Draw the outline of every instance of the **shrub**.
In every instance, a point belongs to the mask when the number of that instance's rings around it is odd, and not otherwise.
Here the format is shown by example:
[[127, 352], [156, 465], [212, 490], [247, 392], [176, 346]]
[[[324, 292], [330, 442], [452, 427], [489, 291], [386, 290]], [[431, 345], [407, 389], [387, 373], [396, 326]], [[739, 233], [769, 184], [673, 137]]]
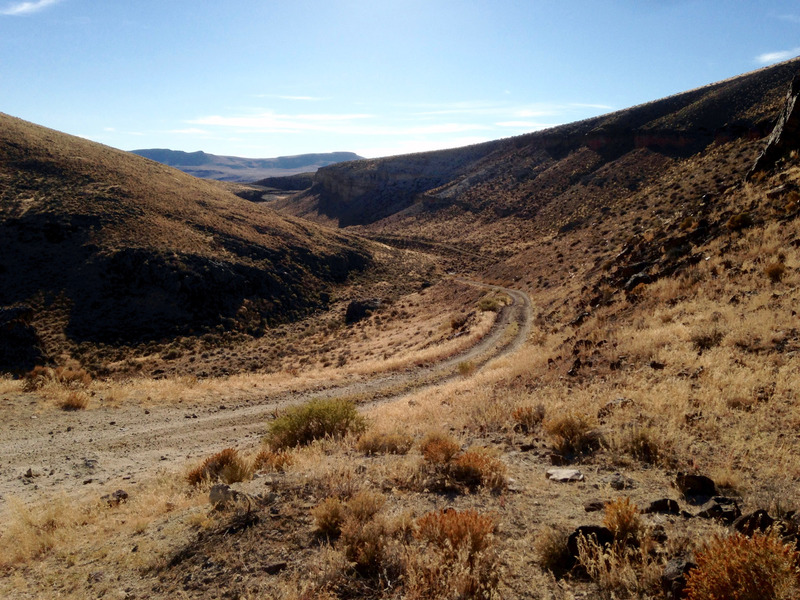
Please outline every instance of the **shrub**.
[[800, 597], [800, 572], [798, 568], [798, 552], [782, 542], [774, 535], [756, 534], [751, 538], [738, 534], [727, 537], [715, 536], [704, 550], [700, 551], [696, 557], [697, 567], [688, 572], [686, 593], [689, 600], [711, 600], [721, 598], [737, 600], [787, 599]]
[[544, 421], [544, 429], [553, 440], [553, 449], [560, 454], [584, 454], [595, 450], [599, 447], [600, 435], [594, 428], [594, 424], [588, 415], [571, 412]]
[[357, 411], [354, 403], [344, 399], [314, 399], [302, 405], [287, 409], [284, 414], [270, 423], [266, 441], [274, 449], [281, 449], [310, 444], [314, 440], [330, 437], [342, 437], [349, 433], [362, 433], [366, 428], [366, 421]]
[[474, 362], [470, 361], [463, 361], [458, 364], [457, 369], [459, 374], [466, 377], [474, 373], [477, 368]]
[[426, 545], [421, 550], [413, 549], [406, 557], [406, 592], [404, 597], [413, 600], [440, 600], [458, 598], [463, 600], [496, 598], [500, 579], [500, 571], [497, 556], [493, 549], [494, 520], [473, 510], [462, 511], [449, 510], [429, 513], [418, 520], [415, 537]]
[[754, 225], [753, 217], [748, 213], [744, 212], [731, 216], [727, 223], [728, 229], [732, 231], [739, 231]]
[[485, 312], [489, 311], [493, 312], [497, 312], [501, 309], [501, 304], [497, 298], [491, 296], [487, 296], [480, 299], [478, 303], [478, 310]]
[[691, 334], [690, 338], [695, 349], [702, 351], [707, 350], [719, 345], [725, 335], [723, 331], [713, 325], [712, 327], [704, 326], [698, 329]]
[[92, 378], [85, 370], [80, 368], [76, 369], [61, 367], [53, 368], [41, 366], [35, 366], [32, 370], [23, 376], [23, 391], [30, 392], [39, 390], [49, 383], [54, 383], [70, 389], [79, 389], [84, 388], [91, 384]]
[[312, 509], [311, 513], [315, 520], [316, 532], [320, 535], [333, 539], [338, 538], [341, 533], [341, 528], [345, 519], [345, 510], [341, 501], [337, 498], [327, 498], [319, 505]]
[[525, 405], [515, 408], [512, 413], [512, 418], [515, 423], [515, 428], [525, 433], [534, 429], [537, 425], [543, 421], [545, 414], [545, 408], [543, 404], [534, 405]]
[[420, 444], [420, 450], [426, 462], [435, 465], [444, 465], [450, 462], [453, 457], [460, 451], [460, 445], [449, 435], [442, 433], [429, 433]]
[[62, 410], [67, 411], [74, 411], [86, 409], [88, 405], [89, 399], [88, 395], [82, 391], [74, 390], [69, 392], [59, 405]]
[[545, 569], [555, 573], [561, 573], [567, 565], [571, 564], [572, 558], [569, 551], [568, 544], [569, 533], [565, 530], [549, 526], [541, 530], [536, 537], [534, 541], [534, 551], [540, 565]]
[[461, 549], [466, 550], [468, 560], [472, 560], [476, 554], [488, 548], [492, 542], [492, 536], [496, 529], [494, 518], [479, 513], [471, 509], [461, 511], [450, 509], [439, 511], [430, 512], [418, 519], [415, 537], [420, 540], [434, 545], [444, 552], [453, 556], [457, 555]]
[[202, 483], [219, 480], [228, 484], [244, 481], [252, 476], [252, 467], [239, 454], [235, 448], [227, 448], [209, 457], [199, 466], [191, 470], [187, 475], [187, 481], [192, 485], [196, 486]]
[[375, 454], [392, 454], [405, 455], [410, 449], [413, 444], [413, 438], [406, 434], [398, 432], [371, 432], [362, 436], [359, 440], [357, 446], [360, 451], [368, 455]]
[[476, 486], [480, 485], [495, 490], [506, 488], [506, 467], [504, 463], [484, 449], [471, 449], [456, 458], [449, 469], [454, 480], [468, 486]]
[[282, 472], [293, 463], [293, 458], [291, 454], [285, 450], [274, 451], [264, 448], [256, 456], [254, 460], [253, 467], [255, 471], [264, 470], [272, 472]]
[[606, 505], [603, 524], [613, 533], [616, 541], [625, 544], [637, 544], [640, 540], [641, 534], [643, 530], [643, 525], [637, 506], [627, 498], [620, 498]]
[[772, 283], [779, 283], [783, 278], [785, 274], [786, 270], [786, 265], [782, 262], [774, 262], [765, 267], [765, 273]]

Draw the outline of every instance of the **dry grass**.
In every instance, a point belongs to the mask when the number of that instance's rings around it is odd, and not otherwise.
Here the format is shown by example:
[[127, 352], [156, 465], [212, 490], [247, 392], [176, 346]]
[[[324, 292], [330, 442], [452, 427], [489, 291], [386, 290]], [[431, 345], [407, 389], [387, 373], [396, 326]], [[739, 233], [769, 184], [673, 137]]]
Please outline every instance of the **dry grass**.
[[412, 447], [414, 440], [410, 435], [400, 432], [382, 432], [370, 431], [360, 437], [357, 444], [358, 450], [368, 455], [379, 454], [390, 454], [405, 455]]
[[447, 465], [452, 459], [461, 449], [460, 444], [451, 436], [447, 434], [436, 432], [430, 432], [422, 441], [419, 446], [422, 455], [425, 461], [433, 465]]
[[588, 415], [575, 412], [567, 412], [562, 414], [549, 417], [543, 424], [545, 431], [552, 440], [553, 449], [557, 452], [564, 455], [579, 455], [588, 453], [597, 449], [601, 441], [593, 419]]
[[252, 477], [253, 466], [248, 460], [241, 456], [235, 448], [227, 448], [205, 459], [203, 463], [189, 471], [185, 477], [191, 486], [198, 486], [202, 484], [217, 481], [221, 481], [228, 484], [244, 481]]
[[505, 464], [487, 448], [474, 448], [467, 451], [455, 458], [450, 466], [449, 473], [455, 481], [470, 487], [483, 486], [494, 491], [503, 490], [507, 484], [507, 470]]

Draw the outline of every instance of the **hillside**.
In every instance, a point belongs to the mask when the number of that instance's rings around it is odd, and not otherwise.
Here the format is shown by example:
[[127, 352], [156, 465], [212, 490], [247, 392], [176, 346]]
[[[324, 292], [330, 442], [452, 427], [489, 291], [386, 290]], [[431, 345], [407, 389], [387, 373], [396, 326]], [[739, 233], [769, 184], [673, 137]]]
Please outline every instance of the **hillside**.
[[315, 171], [321, 167], [344, 161], [356, 160], [362, 158], [353, 152], [339, 152], [304, 154], [300, 155], [258, 159], [209, 154], [202, 151], [188, 152], [165, 149], [141, 149], [131, 151], [135, 154], [178, 169], [191, 175], [201, 178], [235, 182], [250, 182], [271, 177], [280, 177]]
[[[94, 265], [142, 248], [168, 265], [207, 261], [238, 274], [239, 262], [277, 268], [251, 249], [278, 245], [301, 283], [289, 302], [328, 301], [328, 308], [258, 335], [224, 336], [264, 308], [262, 288], [206, 334], [173, 337], [169, 344], [141, 343], [126, 353], [113, 344], [44, 344], [66, 349], [93, 372], [36, 371], [19, 380], [0, 378], [6, 434], [0, 442], [4, 463], [0, 478], [0, 596], [26, 598], [278, 598], [283, 600], [624, 599], [800, 598], [800, 325], [800, 98], [799, 59], [675, 96], [553, 130], [456, 150], [349, 163], [320, 169], [311, 189], [251, 205], [220, 190], [246, 187], [203, 182], [146, 161], [123, 162], [115, 151], [9, 119], [3, 171], [4, 215], [1, 282], [45, 291], [28, 297], [36, 331], [53, 331], [72, 294], [105, 321], [113, 302], [131, 302], [129, 267], [93, 279]], [[184, 291], [182, 282], [161, 293], [143, 265], [134, 271], [159, 304]], [[340, 226], [340, 235], [290, 215], [285, 223], [265, 205]], [[37, 258], [6, 259], [8, 248], [39, 248]], [[16, 304], [0, 327], [31, 318]], [[125, 377], [104, 377], [92, 360]], [[105, 296], [80, 296], [85, 282]], [[87, 243], [78, 233], [98, 220]], [[347, 275], [346, 287], [328, 283]]]
[[34, 323], [44, 337], [50, 359], [65, 349], [55, 341], [65, 337], [75, 343], [88, 342], [120, 345], [218, 329], [258, 332], [273, 324], [286, 322], [327, 305], [332, 286], [343, 283], [352, 272], [366, 270], [372, 262], [370, 249], [362, 242], [275, 214], [224, 191], [215, 183], [203, 181], [145, 159], [5, 116], [0, 114], [0, 308], [24, 305], [32, 309]]
[[[362, 225], [370, 230], [461, 241], [476, 247], [475, 230], [488, 236], [484, 251], [497, 251], [496, 237], [511, 229], [522, 231], [554, 231], [568, 224], [584, 223], [633, 202], [645, 186], [654, 187], [666, 204], [721, 190], [737, 181], [752, 164], [754, 147], [747, 144], [769, 133], [788, 86], [800, 63], [795, 60], [640, 106], [530, 134], [459, 149], [345, 163], [319, 169], [314, 188], [277, 205], [286, 212], [341, 226]], [[668, 174], [692, 168], [692, 157], [707, 151], [723, 151], [735, 144], [740, 145], [713, 173], [700, 171], [676, 185]]]

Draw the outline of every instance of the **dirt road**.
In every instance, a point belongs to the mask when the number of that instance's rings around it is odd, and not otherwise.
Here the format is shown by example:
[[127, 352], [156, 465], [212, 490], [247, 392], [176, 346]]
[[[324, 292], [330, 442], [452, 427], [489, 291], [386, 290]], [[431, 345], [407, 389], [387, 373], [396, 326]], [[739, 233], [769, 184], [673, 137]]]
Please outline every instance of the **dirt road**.
[[524, 292], [462, 279], [466, 283], [506, 293], [512, 302], [500, 310], [490, 332], [469, 350], [442, 362], [374, 377], [335, 387], [274, 395], [264, 392], [247, 397], [233, 395], [212, 403], [151, 406], [125, 405], [116, 408], [103, 407], [77, 412], [64, 412], [54, 408], [42, 410], [40, 400], [29, 394], [6, 394], [0, 401], [3, 412], [3, 434], [0, 438], [0, 511], [6, 510], [10, 499], [15, 497], [27, 503], [53, 494], [65, 493], [71, 497], [85, 493], [99, 496], [121, 488], [128, 488], [159, 471], [180, 472], [188, 459], [203, 457], [223, 448], [254, 446], [266, 432], [267, 424], [275, 413], [286, 406], [321, 396], [358, 396], [367, 404], [396, 400], [410, 393], [458, 376], [456, 367], [466, 360], [479, 367], [492, 359], [517, 349], [529, 335], [532, 318], [531, 302]]

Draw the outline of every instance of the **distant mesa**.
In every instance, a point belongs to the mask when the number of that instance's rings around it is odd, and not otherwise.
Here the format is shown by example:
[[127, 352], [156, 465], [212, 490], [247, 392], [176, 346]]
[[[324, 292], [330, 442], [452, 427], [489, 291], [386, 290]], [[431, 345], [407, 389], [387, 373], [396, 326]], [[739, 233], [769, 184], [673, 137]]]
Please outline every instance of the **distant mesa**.
[[358, 154], [347, 152], [317, 153], [258, 159], [210, 154], [202, 151], [188, 152], [165, 149], [141, 149], [131, 151], [135, 154], [178, 169], [199, 178], [241, 183], [247, 183], [268, 178], [282, 177], [305, 173], [312, 173], [322, 167], [342, 162], [362, 159]]

